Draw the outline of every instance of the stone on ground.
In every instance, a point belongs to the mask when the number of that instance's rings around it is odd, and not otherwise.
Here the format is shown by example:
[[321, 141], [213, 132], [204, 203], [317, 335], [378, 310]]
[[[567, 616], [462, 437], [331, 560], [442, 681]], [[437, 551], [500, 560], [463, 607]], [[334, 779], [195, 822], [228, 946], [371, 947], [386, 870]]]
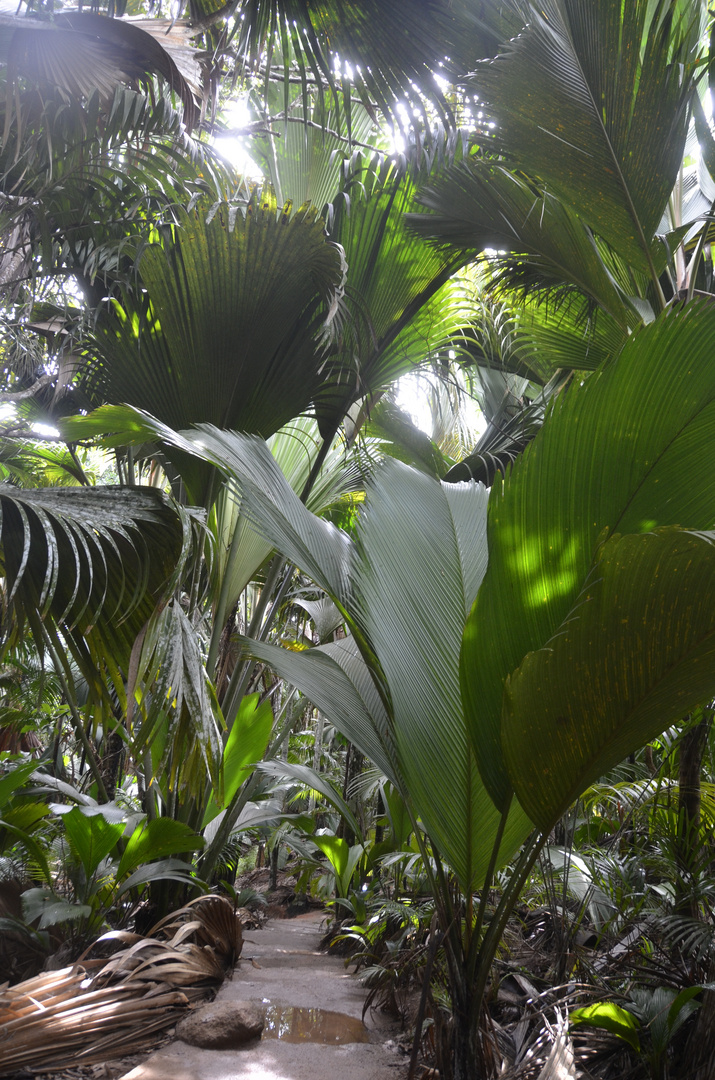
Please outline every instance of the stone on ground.
[[259, 1037], [264, 1027], [264, 1013], [256, 1004], [245, 1001], [216, 1001], [192, 1012], [177, 1025], [176, 1036], [183, 1042], [195, 1047], [218, 1050], [234, 1049], [253, 1039]]

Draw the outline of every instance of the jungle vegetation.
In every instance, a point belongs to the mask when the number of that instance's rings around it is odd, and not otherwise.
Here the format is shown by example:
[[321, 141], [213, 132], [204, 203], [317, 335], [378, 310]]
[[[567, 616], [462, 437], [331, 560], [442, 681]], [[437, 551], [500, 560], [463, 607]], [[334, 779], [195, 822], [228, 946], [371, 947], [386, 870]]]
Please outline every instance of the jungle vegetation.
[[[0, 856], [6, 954], [16, 979], [60, 950], [70, 958], [107, 928], [136, 927], [210, 888], [233, 894], [245, 854], [267, 845], [273, 879], [288, 857], [301, 889], [331, 902], [336, 937], [353, 946], [375, 999], [394, 1004], [416, 987], [415, 1044], [446, 1080], [538, 1075], [536, 1047], [548, 1021], [553, 1048], [596, 1076], [710, 1077], [713, 1066], [713, 704], [715, 687], [715, 313], [711, 243], [715, 208], [715, 138], [709, 108], [715, 65], [712, 18], [702, 0], [228, 0], [193, 0], [164, 11], [113, 0], [87, 8], [38, 3], [1, 19], [0, 275], [3, 367], [0, 514], [2, 577]], [[399, 379], [421, 371], [435, 425], [429, 435], [398, 405]], [[218, 152], [220, 132], [241, 140], [252, 167], [242, 176]], [[465, 419], [464, 400], [477, 400], [486, 426], [477, 436]]]

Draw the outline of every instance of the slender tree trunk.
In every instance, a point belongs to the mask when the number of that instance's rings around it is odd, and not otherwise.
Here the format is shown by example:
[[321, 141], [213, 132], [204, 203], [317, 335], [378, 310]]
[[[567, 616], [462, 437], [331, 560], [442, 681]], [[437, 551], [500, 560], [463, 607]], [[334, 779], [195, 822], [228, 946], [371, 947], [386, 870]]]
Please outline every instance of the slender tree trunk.
[[100, 766], [104, 783], [106, 789], [108, 801], [114, 801], [124, 754], [124, 741], [116, 729], [108, 735], [106, 741], [105, 752], [100, 762]]
[[[316, 726], [314, 736], [313, 763], [313, 768], [314, 772], [319, 773], [322, 754], [322, 750], [324, 723], [325, 719], [322, 713], [318, 711]], [[309, 810], [313, 810], [315, 806], [315, 798], [311, 794], [309, 802]]]
[[[700, 833], [701, 769], [713, 717], [713, 708], [709, 707], [703, 711], [703, 720], [685, 733], [681, 741], [679, 771], [678, 861], [681, 875], [676, 884], [675, 911], [698, 920], [700, 913], [696, 898], [687, 886], [687, 873], [702, 856]], [[715, 1075], [715, 991], [707, 989], [687, 1043], [682, 1064], [682, 1075], [690, 1080], [711, 1080]], [[715, 979], [715, 964], [711, 963], [705, 978], [711, 983]]]
[[[349, 793], [353, 783], [362, 771], [364, 763], [364, 757], [353, 744], [349, 742], [346, 756], [343, 789], [343, 797], [349, 804]], [[345, 821], [341, 819], [337, 832], [337, 836], [345, 840], [352, 847], [356, 841], [355, 835]]]
[[675, 884], [675, 911], [695, 919], [699, 918], [697, 899], [688, 886], [701, 855], [700, 828], [701, 788], [701, 775], [702, 761], [712, 722], [712, 710], [705, 710], [702, 720], [683, 734], [680, 745], [677, 854], [679, 874]]

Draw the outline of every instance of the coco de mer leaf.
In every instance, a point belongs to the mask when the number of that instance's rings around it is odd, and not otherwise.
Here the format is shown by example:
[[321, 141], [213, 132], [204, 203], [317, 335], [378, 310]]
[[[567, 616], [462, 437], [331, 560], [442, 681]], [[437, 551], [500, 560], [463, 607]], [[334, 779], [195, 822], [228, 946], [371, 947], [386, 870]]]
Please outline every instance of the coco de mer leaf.
[[672, 527], [641, 535], [615, 536], [607, 541], [574, 606], [547, 644], [529, 655], [506, 682], [501, 738], [506, 765], [518, 799], [533, 821], [546, 832], [584, 789], [628, 754], [715, 693], [715, 533], [695, 533]]
[[630, 337], [620, 354], [583, 383], [559, 398], [541, 430], [503, 482], [491, 489], [488, 525], [489, 567], [467, 625], [462, 648], [461, 669], [465, 711], [482, 777], [497, 805], [505, 806], [512, 787], [503, 762], [500, 729], [504, 682], [528, 653], [544, 646], [571, 610], [588, 574], [598, 541], [606, 533], [646, 533], [659, 526], [680, 525], [697, 530], [715, 526], [715, 370], [711, 361], [715, 344], [715, 311], [707, 305], [694, 304], [682, 311], [669, 313]]

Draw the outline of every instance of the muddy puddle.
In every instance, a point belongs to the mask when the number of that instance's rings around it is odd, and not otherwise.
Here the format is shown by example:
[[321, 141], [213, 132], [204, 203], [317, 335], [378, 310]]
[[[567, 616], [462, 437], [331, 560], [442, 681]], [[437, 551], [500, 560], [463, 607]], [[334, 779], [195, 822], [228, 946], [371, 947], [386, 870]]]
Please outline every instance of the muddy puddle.
[[362, 1043], [369, 1042], [369, 1034], [361, 1020], [342, 1013], [321, 1009], [279, 1005], [264, 1001], [265, 1015], [265, 1024], [261, 1039], [278, 1039], [283, 1041], [296, 1043], [305, 1042], [335, 1045], [350, 1043]]

